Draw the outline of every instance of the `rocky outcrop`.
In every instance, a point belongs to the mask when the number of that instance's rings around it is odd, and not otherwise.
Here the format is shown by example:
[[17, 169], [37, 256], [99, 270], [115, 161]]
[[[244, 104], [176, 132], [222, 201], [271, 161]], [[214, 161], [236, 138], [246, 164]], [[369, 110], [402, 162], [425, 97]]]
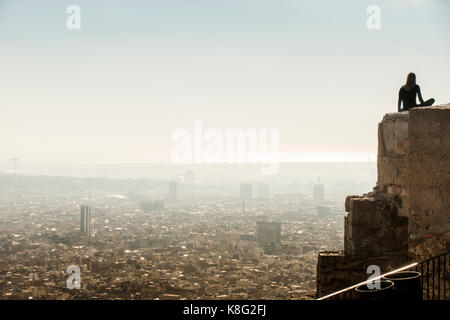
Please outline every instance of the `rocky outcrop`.
[[382, 193], [397, 196], [400, 201], [398, 207], [399, 215], [407, 217], [409, 208], [408, 205], [408, 162], [409, 140], [408, 125], [409, 115], [407, 111], [400, 113], [394, 113], [386, 114], [378, 127], [378, 153], [377, 160], [378, 176], [376, 190]]
[[408, 241], [408, 217], [403, 217], [398, 215], [397, 203], [394, 197], [385, 196], [380, 193], [374, 193], [360, 197], [354, 197], [349, 200], [349, 212], [345, 218], [345, 228], [344, 245], [346, 255], [361, 257], [379, 256], [395, 252], [406, 253]]
[[446, 251], [450, 250], [450, 104], [444, 106], [413, 109], [410, 113], [409, 138], [410, 142], [408, 156], [408, 173], [410, 194], [409, 201], [409, 231], [410, 237], [409, 252], [411, 257], [419, 261]]
[[378, 157], [377, 161], [378, 175], [377, 184], [373, 192], [360, 196], [348, 196], [345, 203], [347, 213], [345, 220], [344, 251], [336, 253], [324, 252], [319, 253], [317, 268], [317, 296], [322, 296], [368, 278], [366, 270], [371, 263], [380, 266], [382, 271], [387, 271], [411, 261], [420, 261], [444, 252], [450, 250], [450, 104], [441, 106], [416, 108], [406, 112], [386, 114], [378, 127]]

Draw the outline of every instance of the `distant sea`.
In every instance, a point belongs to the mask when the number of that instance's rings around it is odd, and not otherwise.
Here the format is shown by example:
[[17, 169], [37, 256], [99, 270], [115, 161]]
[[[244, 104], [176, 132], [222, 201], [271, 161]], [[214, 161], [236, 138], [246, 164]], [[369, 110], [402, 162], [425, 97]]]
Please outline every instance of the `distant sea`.
[[[187, 170], [193, 170], [196, 180], [209, 183], [213, 181], [220, 183], [225, 181], [230, 182], [248, 181], [255, 182], [261, 181], [270, 182], [305, 180], [315, 183], [320, 182], [325, 184], [350, 181], [375, 185], [376, 177], [376, 163], [372, 162], [304, 163], [281, 163], [278, 174], [271, 176], [261, 176], [260, 164], [252, 165], [203, 165], [159, 164], [92, 164], [74, 165], [70, 164], [58, 165], [27, 164], [19, 162], [17, 168], [18, 175], [38, 175], [80, 177], [103, 177], [117, 179], [144, 179], [175, 180], [181, 178]], [[0, 164], [0, 173], [14, 174], [13, 164]]]

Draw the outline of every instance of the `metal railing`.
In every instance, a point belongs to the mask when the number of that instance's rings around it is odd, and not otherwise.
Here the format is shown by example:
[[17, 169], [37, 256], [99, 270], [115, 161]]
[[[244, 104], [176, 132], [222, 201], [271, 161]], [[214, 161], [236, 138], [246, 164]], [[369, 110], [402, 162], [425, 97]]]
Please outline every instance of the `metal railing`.
[[423, 296], [423, 300], [450, 300], [450, 286], [449, 282], [450, 262], [450, 252], [447, 252], [425, 260], [417, 264], [417, 265], [413, 270], [422, 273], [421, 281]]
[[361, 285], [367, 284], [380, 279], [386, 276], [406, 270], [413, 270], [421, 273], [421, 283], [423, 298], [423, 300], [450, 300], [450, 279], [449, 275], [450, 271], [450, 251], [427, 259], [419, 263], [413, 263], [373, 278], [327, 295], [317, 299], [318, 300], [348, 300], [356, 300], [356, 295], [355, 288]]

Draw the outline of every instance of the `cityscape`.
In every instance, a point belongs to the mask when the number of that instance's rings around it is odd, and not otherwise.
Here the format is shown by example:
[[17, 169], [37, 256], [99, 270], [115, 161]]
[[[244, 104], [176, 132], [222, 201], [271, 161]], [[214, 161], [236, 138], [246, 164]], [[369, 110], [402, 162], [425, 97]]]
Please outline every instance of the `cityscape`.
[[450, 90], [444, 75], [449, 73], [450, 0], [342, 1], [282, 0], [163, 0], [141, 1], [107, 0], [0, 0], [0, 131], [0, 302], [19, 312], [62, 316], [78, 310], [92, 317], [106, 317], [105, 310], [120, 318], [161, 312], [163, 319], [237, 318], [288, 319], [306, 314], [309, 305], [317, 312], [343, 310], [345, 317], [362, 315], [343, 302], [329, 308], [320, 301], [357, 301], [367, 314], [363, 301], [393, 302], [401, 312], [417, 310], [410, 305], [450, 299]]
[[[337, 181], [334, 186], [325, 187], [318, 176], [303, 178], [307, 183], [293, 187], [291, 192], [274, 192], [268, 183], [246, 181], [236, 185], [201, 183], [195, 170], [187, 170], [173, 181], [143, 179], [139, 180], [124, 180], [104, 178], [79, 178], [24, 175], [13, 173], [0, 175], [1, 200], [0, 231], [0, 299], [121, 299], [164, 300], [177, 299], [315, 299], [317, 252], [326, 250], [342, 250], [343, 243], [344, 194], [367, 186], [347, 181]], [[69, 287], [68, 280], [73, 273], [66, 272], [71, 265], [79, 268], [79, 288]], [[374, 164], [354, 164], [366, 174], [368, 186]]]

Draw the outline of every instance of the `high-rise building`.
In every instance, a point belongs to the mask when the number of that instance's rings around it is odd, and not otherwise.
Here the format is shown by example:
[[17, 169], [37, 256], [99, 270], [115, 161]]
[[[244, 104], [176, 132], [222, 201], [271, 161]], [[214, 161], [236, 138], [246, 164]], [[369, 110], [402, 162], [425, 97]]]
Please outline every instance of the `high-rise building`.
[[324, 200], [324, 185], [322, 184], [315, 184], [313, 187], [313, 201], [316, 202], [320, 202]]
[[265, 184], [259, 184], [257, 188], [257, 198], [260, 199], [269, 199], [270, 197], [270, 190], [269, 185]]
[[89, 237], [90, 235], [90, 214], [91, 210], [90, 206], [85, 205], [81, 205], [80, 210], [80, 231], [83, 236]]
[[317, 179], [317, 185], [316, 183], [313, 187], [313, 201], [317, 203], [319, 203], [323, 201], [324, 199], [324, 185], [322, 184], [320, 184], [320, 176], [318, 176]]
[[252, 186], [249, 184], [244, 183], [240, 185], [240, 195], [242, 199], [251, 199], [252, 197]]
[[281, 222], [274, 222], [258, 221], [257, 224], [256, 234], [256, 238], [258, 245], [264, 247], [269, 245], [277, 244], [281, 242]]
[[175, 182], [171, 182], [169, 186], [169, 193], [167, 198], [168, 202], [176, 202], [177, 200], [177, 183]]
[[184, 174], [184, 184], [189, 185], [193, 185], [194, 183], [194, 171], [190, 170], [187, 170]]

